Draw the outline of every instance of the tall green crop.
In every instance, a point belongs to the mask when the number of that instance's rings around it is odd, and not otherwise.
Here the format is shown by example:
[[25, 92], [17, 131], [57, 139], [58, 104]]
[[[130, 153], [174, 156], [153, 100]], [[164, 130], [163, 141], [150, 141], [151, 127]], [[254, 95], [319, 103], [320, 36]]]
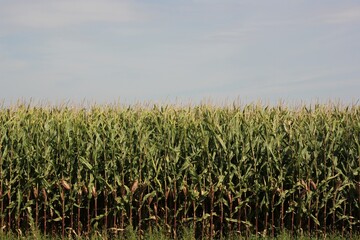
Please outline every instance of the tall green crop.
[[127, 227], [133, 227], [141, 235], [146, 230], [161, 228], [167, 236], [177, 238], [182, 227], [194, 227], [195, 237], [222, 238], [228, 234], [275, 236], [286, 228], [293, 236], [302, 232], [317, 236], [335, 232], [350, 236], [360, 231], [360, 107], [341, 106], [328, 104], [292, 108], [283, 106], [265, 107], [258, 105], [219, 107], [204, 105], [190, 107], [164, 106], [98, 106], [83, 108], [67, 106], [55, 107], [32, 107], [28, 105], [19, 105], [0, 109], [0, 222], [2, 231], [15, 231], [20, 235], [39, 230], [48, 235], [88, 236], [93, 233], [105, 232], [108, 237], [122, 235]]

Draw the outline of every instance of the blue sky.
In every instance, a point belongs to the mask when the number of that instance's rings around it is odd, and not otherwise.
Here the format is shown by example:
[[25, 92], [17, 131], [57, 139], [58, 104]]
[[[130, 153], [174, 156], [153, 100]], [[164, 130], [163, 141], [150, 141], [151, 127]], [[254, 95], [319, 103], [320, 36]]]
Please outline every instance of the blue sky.
[[0, 0], [0, 98], [9, 104], [19, 99], [30, 99], [55, 103], [63, 101], [79, 102], [90, 101], [102, 104], [118, 101], [126, 103], [145, 102], [188, 102], [197, 103], [204, 99], [219, 102], [239, 100], [243, 103], [258, 101], [273, 103], [283, 100], [290, 103], [337, 100], [347, 103], [356, 102], [360, 97], [360, 1], [321, 0], [315, 1], [296, 0], [292, 1], [284, 0], [261, 1], [249, 0], [143, 0], [124, 1], [116, 0]]

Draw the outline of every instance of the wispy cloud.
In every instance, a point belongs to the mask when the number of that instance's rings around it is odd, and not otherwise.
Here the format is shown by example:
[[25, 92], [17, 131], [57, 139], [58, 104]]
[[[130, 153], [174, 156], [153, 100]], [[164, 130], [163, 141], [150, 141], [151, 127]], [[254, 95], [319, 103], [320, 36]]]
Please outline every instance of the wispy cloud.
[[106, 0], [79, 0], [75, 1], [69, 0], [54, 1], [46, 0], [36, 0], [32, 1], [10, 1], [2, 5], [0, 9], [1, 23], [3, 25], [11, 26], [15, 28], [19, 27], [36, 28], [51, 28], [62, 27], [70, 25], [97, 22], [124, 22], [135, 21], [144, 18], [144, 16], [134, 5], [124, 1]]
[[333, 12], [326, 12], [322, 15], [320, 15], [320, 18], [322, 22], [332, 24], [351, 23], [360, 22], [360, 7], [349, 7], [349, 8], [338, 10], [333, 10]]
[[251, 40], [255, 32], [255, 28], [248, 27], [238, 26], [240, 27], [236, 27], [225, 29], [218, 29], [210, 33], [208, 33], [201, 37], [201, 40], [205, 41], [216, 42], [220, 42], [227, 43], [232, 42], [239, 43], [239, 41], [242, 41]]

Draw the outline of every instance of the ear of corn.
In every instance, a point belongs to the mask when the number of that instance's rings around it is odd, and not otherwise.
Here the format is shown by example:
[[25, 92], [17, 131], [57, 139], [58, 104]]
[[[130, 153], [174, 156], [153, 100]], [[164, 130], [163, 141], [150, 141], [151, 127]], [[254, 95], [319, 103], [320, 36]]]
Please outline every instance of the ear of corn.
[[194, 226], [196, 237], [217, 238], [235, 232], [243, 235], [258, 234], [273, 236], [285, 229], [294, 234], [302, 230], [316, 235], [337, 232], [350, 235], [360, 230], [360, 111], [359, 106], [343, 107], [335, 105], [317, 105], [310, 107], [287, 108], [283, 106], [267, 107], [256, 105], [221, 107], [205, 105], [190, 107], [162, 106], [144, 107], [93, 107], [89, 109], [63, 107], [31, 107], [24, 104], [0, 110], [0, 227], [6, 231], [31, 231], [37, 228], [46, 234], [81, 235], [105, 229], [112, 235], [121, 234], [127, 226], [137, 227], [140, 234], [146, 229], [162, 227], [170, 237], [177, 237], [179, 226]]

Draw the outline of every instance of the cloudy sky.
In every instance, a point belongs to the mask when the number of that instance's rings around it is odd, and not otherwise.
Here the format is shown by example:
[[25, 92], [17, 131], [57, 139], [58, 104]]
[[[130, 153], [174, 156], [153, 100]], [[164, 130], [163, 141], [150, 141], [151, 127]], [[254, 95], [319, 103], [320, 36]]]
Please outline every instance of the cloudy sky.
[[77, 102], [90, 101], [100, 103], [127, 102], [198, 102], [205, 99], [217, 102], [239, 100], [246, 103], [254, 101], [276, 102], [282, 100], [289, 102], [339, 100], [346, 103], [356, 102], [360, 97], [360, 1], [322, 0], [315, 1], [297, 0], [292, 1], [284, 0], [131, 0], [0, 0], [0, 99], [6, 103], [14, 102], [18, 99], [29, 99], [54, 102], [65, 101]]

